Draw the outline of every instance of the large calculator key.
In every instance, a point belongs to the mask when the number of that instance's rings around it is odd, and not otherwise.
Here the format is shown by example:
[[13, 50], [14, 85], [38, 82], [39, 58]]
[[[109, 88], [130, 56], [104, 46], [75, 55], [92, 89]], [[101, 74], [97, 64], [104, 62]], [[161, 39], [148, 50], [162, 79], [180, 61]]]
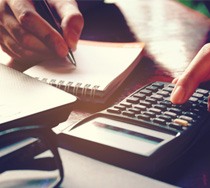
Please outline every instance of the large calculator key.
[[190, 125], [188, 121], [181, 119], [174, 119], [174, 121], [173, 122], [178, 124], [182, 126], [186, 126], [185, 127]]

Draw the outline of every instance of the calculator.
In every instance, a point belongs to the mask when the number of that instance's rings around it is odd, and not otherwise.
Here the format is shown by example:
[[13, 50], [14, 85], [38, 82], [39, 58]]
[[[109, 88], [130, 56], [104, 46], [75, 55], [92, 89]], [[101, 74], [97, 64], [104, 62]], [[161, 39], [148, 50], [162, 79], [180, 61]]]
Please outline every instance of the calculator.
[[154, 82], [137, 90], [120, 102], [100, 112], [94, 114], [76, 124], [73, 127], [65, 129], [60, 136], [64, 139], [65, 146], [75, 151], [94, 158], [132, 171], [151, 176], [153, 176], [163, 169], [166, 168], [185, 153], [197, 140], [201, 136], [205, 133], [209, 126], [209, 113], [207, 110], [207, 106], [209, 91], [204, 89], [198, 88], [186, 103], [177, 105], [170, 102], [170, 95], [174, 87], [173, 84], [165, 82]]

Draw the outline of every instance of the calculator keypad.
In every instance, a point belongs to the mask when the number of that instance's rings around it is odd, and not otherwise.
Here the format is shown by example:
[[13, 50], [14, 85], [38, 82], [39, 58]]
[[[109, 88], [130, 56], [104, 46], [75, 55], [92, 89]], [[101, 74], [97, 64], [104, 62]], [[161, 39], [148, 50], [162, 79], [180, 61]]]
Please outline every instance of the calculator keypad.
[[210, 91], [198, 88], [193, 95], [189, 99], [186, 103], [177, 105], [170, 102], [170, 95], [175, 85], [169, 83], [161, 82], [155, 82], [151, 84], [134, 92], [134, 93], [119, 103], [107, 109], [105, 113], [117, 117], [122, 118], [128, 122], [133, 122], [137, 125], [143, 122], [145, 124], [149, 126], [158, 127], [167, 130], [178, 132], [180, 133], [189, 128], [196, 125], [208, 115], [207, 106], [209, 92]]

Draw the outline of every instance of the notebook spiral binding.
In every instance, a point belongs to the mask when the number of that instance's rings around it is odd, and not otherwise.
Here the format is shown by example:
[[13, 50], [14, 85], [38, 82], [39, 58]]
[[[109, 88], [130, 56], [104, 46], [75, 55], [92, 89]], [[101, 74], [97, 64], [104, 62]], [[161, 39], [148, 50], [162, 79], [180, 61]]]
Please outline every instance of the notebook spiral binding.
[[38, 80], [48, 84], [56, 87], [74, 95], [79, 97], [86, 98], [86, 100], [88, 100], [93, 101], [97, 95], [96, 96], [99, 87], [101, 86], [96, 85], [92, 86], [91, 84], [85, 84], [82, 88], [83, 83], [75, 83], [70, 81], [66, 83], [65, 81], [61, 80], [51, 79], [35, 77]]

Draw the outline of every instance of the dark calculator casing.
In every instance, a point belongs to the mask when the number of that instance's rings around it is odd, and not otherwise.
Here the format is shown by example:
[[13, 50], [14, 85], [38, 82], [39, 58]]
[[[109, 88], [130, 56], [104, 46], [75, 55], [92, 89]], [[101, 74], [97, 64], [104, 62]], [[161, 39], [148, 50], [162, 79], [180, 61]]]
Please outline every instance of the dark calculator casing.
[[94, 114], [78, 123], [74, 126], [65, 130], [61, 134], [63, 146], [75, 151], [102, 161], [130, 170], [147, 175], [153, 176], [161, 170], [168, 166], [187, 151], [208, 128], [209, 118], [209, 113], [207, 110], [207, 102], [209, 91], [198, 88], [189, 100], [185, 104], [179, 105], [172, 104], [170, 101], [170, 95], [175, 85], [163, 82], [155, 82], [139, 89], [123, 100], [119, 103], [98, 113]]

